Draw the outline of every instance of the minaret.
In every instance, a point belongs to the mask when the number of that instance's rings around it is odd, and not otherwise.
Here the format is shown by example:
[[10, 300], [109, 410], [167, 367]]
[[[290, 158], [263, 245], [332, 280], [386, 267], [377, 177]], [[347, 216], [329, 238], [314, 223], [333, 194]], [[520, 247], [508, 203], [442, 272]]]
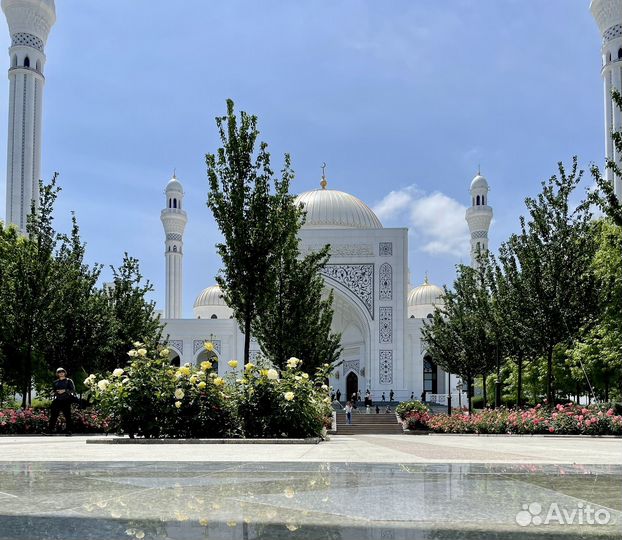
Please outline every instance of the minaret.
[[[622, 156], [615, 149], [611, 136], [612, 131], [620, 131], [622, 127], [622, 113], [611, 98], [611, 93], [614, 88], [622, 93], [622, 0], [591, 0], [590, 7], [591, 12], [599, 28], [602, 38], [602, 68], [601, 72], [604, 82], [605, 136], [606, 154], [607, 160], [613, 160], [622, 167]], [[612, 170], [606, 169], [606, 178], [611, 181], [618, 199], [622, 202], [622, 179], [618, 177], [614, 179]]]
[[487, 180], [479, 172], [471, 182], [470, 191], [472, 199], [472, 206], [467, 209], [465, 218], [468, 224], [471, 235], [471, 266], [477, 269], [478, 265], [477, 257], [478, 252], [482, 254], [488, 250], [488, 232], [493, 214], [492, 209], [488, 204], [488, 194], [489, 188]]
[[56, 19], [54, 0], [2, 0], [2, 8], [6, 17], [12, 41], [9, 51], [10, 59], [10, 67], [8, 73], [10, 89], [9, 91], [7, 155], [7, 173], [6, 222], [17, 225], [22, 232], [26, 231], [27, 216], [30, 212], [32, 200], [38, 205], [41, 153], [42, 113], [43, 88], [45, 80], [43, 73], [46, 58], [44, 53], [44, 49], [49, 32]]
[[182, 209], [183, 189], [181, 184], [173, 173], [173, 176], [166, 186], [166, 206], [161, 212], [161, 219], [165, 233], [165, 257], [166, 265], [165, 273], [166, 287], [165, 310], [164, 319], [181, 319], [182, 307], [182, 291], [183, 277], [182, 273], [183, 251], [183, 235], [187, 220], [186, 212]]

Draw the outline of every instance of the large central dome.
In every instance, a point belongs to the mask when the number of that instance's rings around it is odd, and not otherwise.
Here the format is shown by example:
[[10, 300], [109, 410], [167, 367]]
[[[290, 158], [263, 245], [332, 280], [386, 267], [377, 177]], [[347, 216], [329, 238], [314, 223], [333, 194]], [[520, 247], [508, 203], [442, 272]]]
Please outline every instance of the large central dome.
[[302, 203], [306, 212], [306, 220], [303, 228], [326, 229], [378, 229], [383, 227], [381, 222], [371, 209], [362, 201], [353, 195], [340, 191], [321, 188], [305, 192], [296, 197], [296, 203]]

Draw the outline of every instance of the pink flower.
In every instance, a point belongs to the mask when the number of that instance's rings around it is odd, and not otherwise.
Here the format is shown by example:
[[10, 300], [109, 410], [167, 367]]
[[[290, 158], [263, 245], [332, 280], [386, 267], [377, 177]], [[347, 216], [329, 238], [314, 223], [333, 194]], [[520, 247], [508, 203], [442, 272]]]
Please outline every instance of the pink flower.
[[613, 416], [614, 414], [614, 412], [612, 408], [610, 408], [611, 409], [608, 409], [606, 414], [608, 415], [606, 416]]
[[556, 430], [555, 429], [552, 425], [550, 428], [549, 426], [549, 432], [552, 433]]

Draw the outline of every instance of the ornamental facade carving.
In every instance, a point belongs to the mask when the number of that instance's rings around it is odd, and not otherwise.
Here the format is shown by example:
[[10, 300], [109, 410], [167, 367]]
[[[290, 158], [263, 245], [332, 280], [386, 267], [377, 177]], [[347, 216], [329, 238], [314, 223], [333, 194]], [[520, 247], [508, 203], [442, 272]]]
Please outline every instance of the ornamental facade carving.
[[393, 384], [393, 379], [392, 375], [393, 373], [393, 351], [389, 350], [381, 350], [379, 356], [379, 380], [380, 384]]
[[379, 275], [379, 300], [392, 300], [392, 269], [391, 265], [387, 263], [380, 264]]
[[181, 355], [183, 355], [183, 340], [168, 340], [168, 345], [173, 348]]
[[[330, 244], [330, 255], [336, 257], [370, 257], [375, 255], [371, 244]], [[319, 251], [324, 248], [326, 244], [315, 244], [313, 245], [307, 245], [302, 251], [306, 254]]]
[[374, 301], [374, 264], [327, 264], [321, 272], [324, 276], [332, 279], [345, 287], [353, 293], [364, 305], [373, 319]]
[[351, 371], [355, 372], [358, 376], [360, 368], [360, 364], [359, 360], [347, 360], [342, 363], [343, 375], [345, 375]]
[[392, 307], [379, 307], [379, 343], [392, 343]]

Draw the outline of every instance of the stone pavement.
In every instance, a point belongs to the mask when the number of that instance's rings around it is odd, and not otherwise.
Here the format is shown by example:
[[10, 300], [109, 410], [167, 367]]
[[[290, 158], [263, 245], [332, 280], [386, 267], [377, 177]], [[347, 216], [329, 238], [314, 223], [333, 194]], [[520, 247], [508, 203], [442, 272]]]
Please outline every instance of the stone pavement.
[[622, 438], [607, 438], [540, 436], [412, 435], [356, 435], [351, 436], [332, 436], [330, 441], [314, 445], [243, 445], [179, 445], [128, 445], [86, 444], [86, 440], [95, 437], [79, 436], [70, 437], [0, 436], [0, 461], [74, 461], [184, 461], [227, 462], [292, 462], [357, 463], [453, 463], [622, 464]]

